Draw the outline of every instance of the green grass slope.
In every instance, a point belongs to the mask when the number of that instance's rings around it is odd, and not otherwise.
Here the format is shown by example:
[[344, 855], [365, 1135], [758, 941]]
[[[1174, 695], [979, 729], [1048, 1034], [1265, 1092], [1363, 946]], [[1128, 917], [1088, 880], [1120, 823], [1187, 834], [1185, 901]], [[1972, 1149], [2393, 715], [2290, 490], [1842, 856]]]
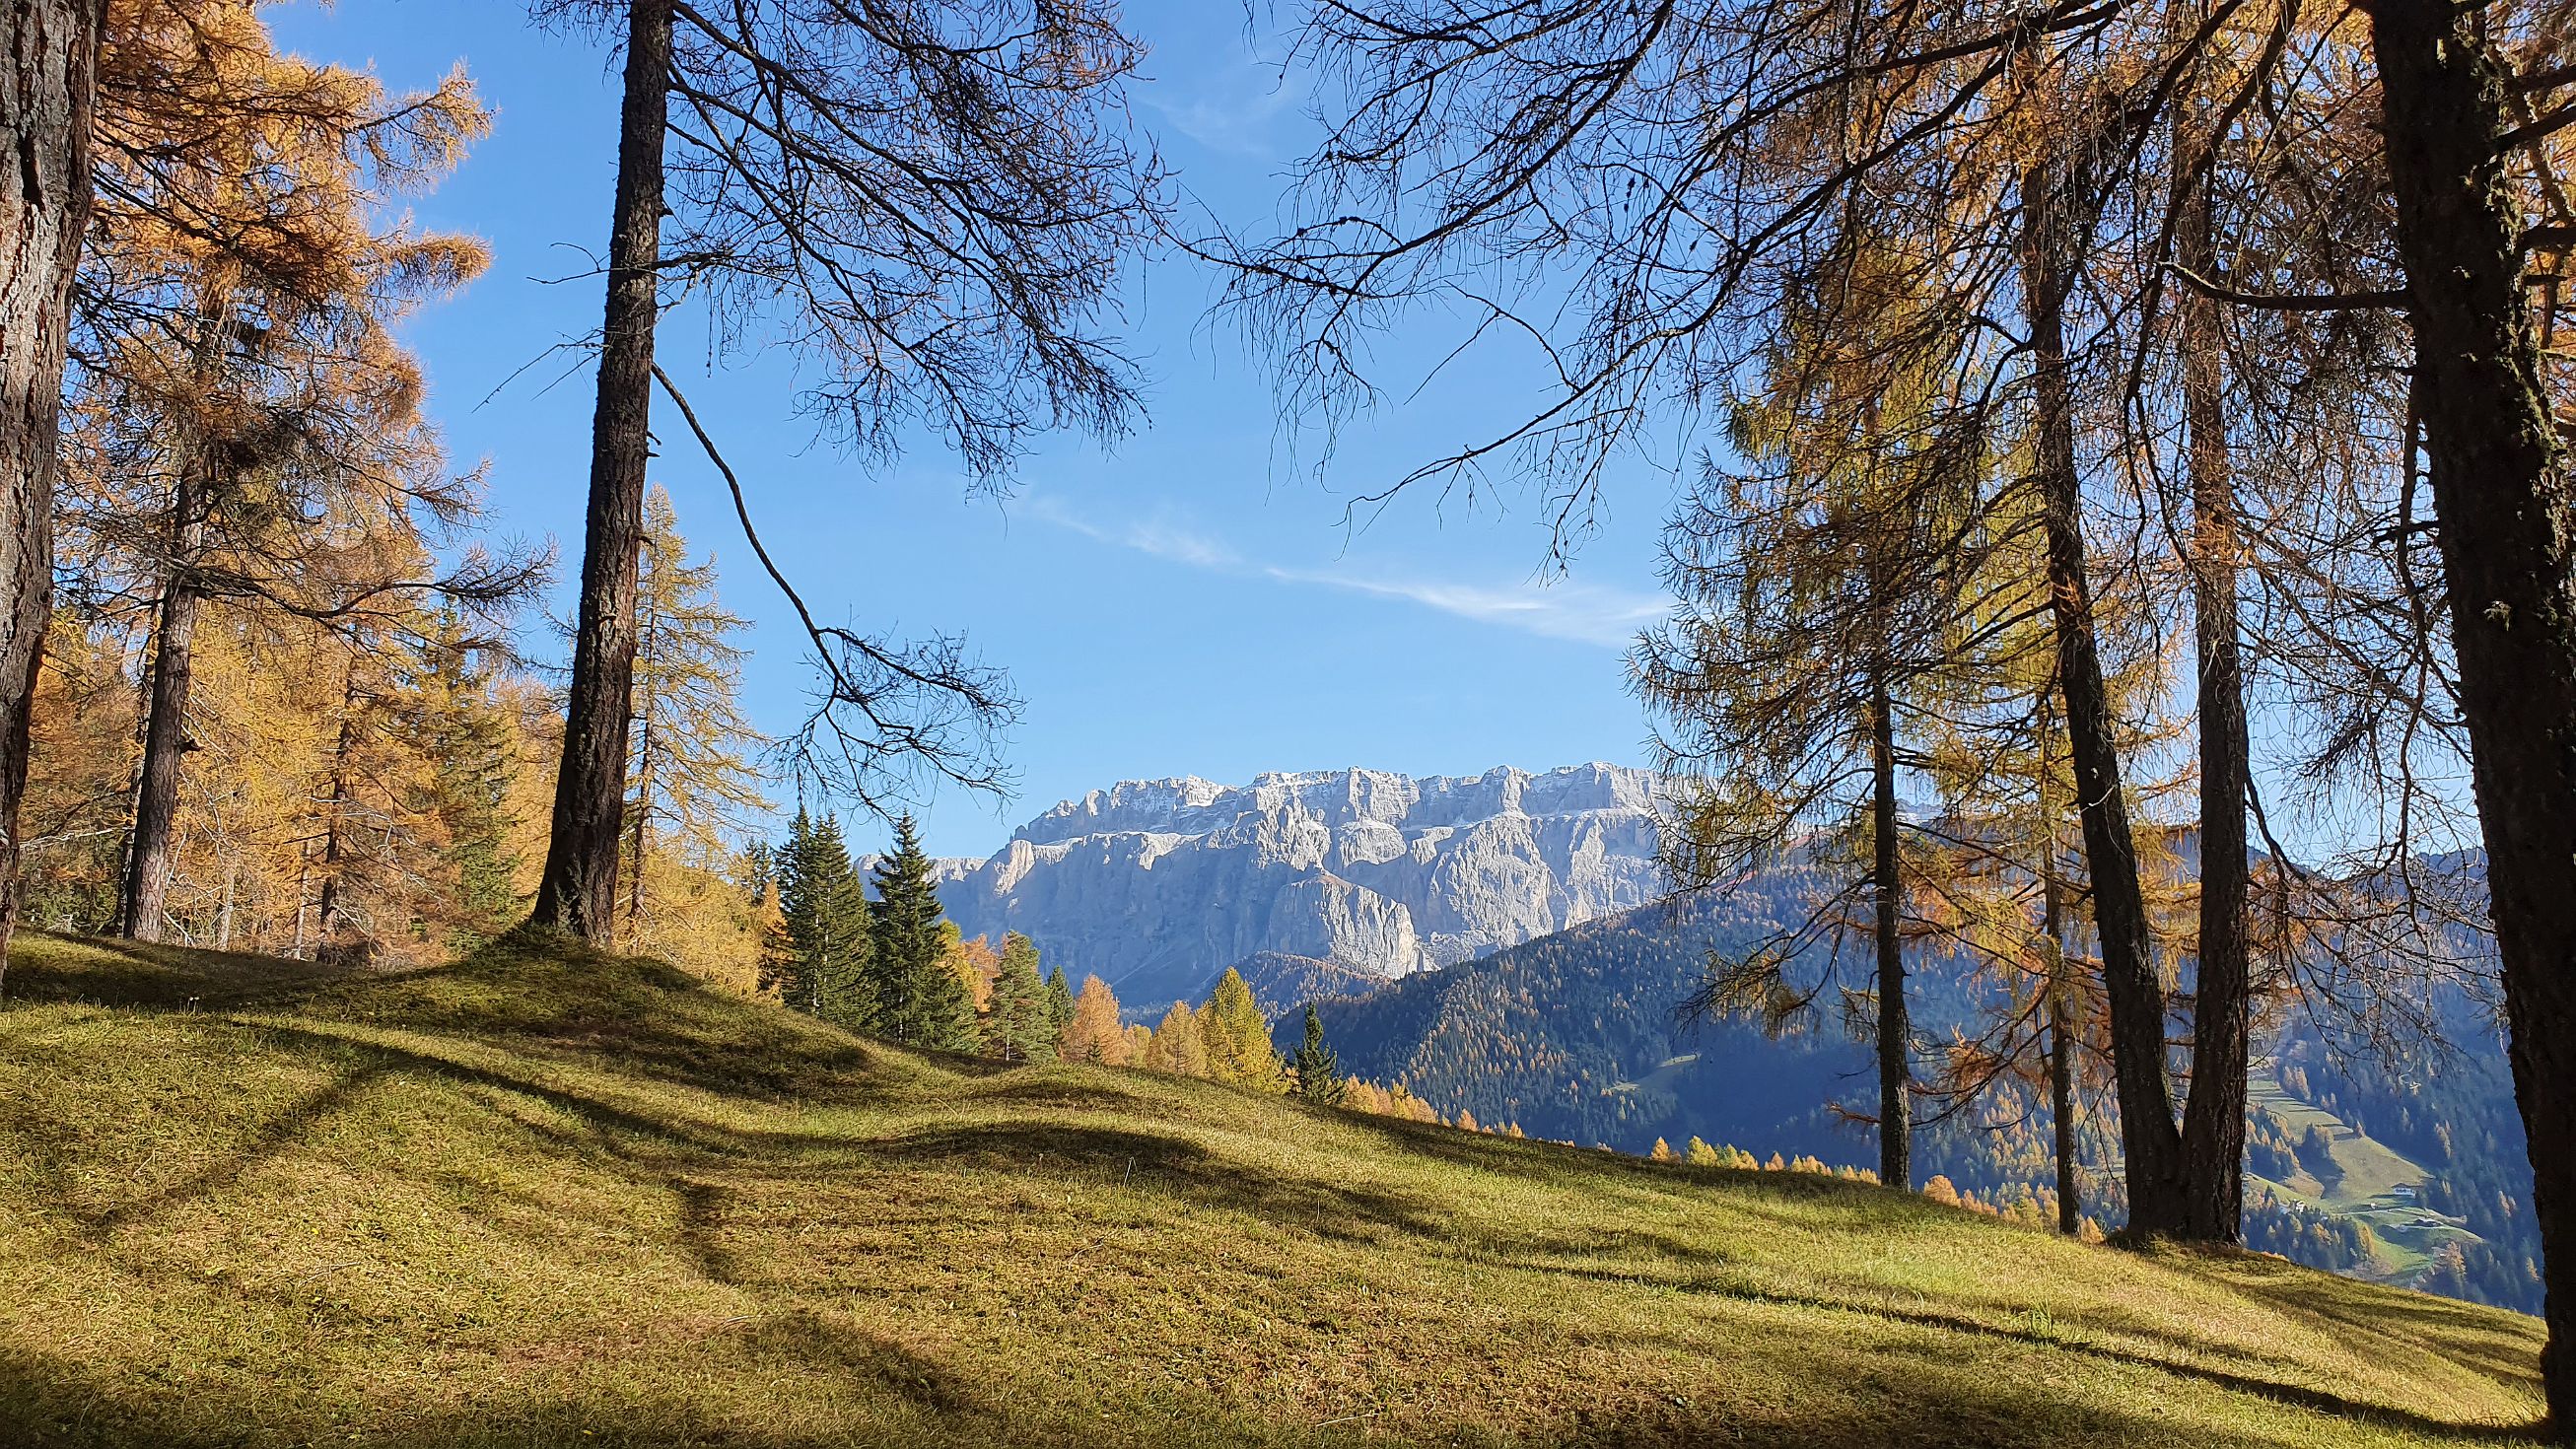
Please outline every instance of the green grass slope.
[[28, 938], [0, 1020], [0, 1444], [425, 1445], [1769, 1444], [2306, 1446], [2504, 1442], [2536, 1415], [2534, 1321], [2241, 1256], [2143, 1255], [2085, 1246], [1882, 1190], [1814, 1178], [1699, 1170], [1300, 1107], [1201, 1083], [1071, 1066], [1011, 1069], [909, 1054], [702, 990], [667, 968], [520, 943], [440, 970], [386, 976]]
[[2377, 1241], [2377, 1270], [2362, 1275], [2407, 1284], [2418, 1280], [2434, 1252], [2447, 1242], [2477, 1243], [2477, 1235], [2421, 1206], [2411, 1194], [2431, 1176], [2425, 1168], [2322, 1108], [2294, 1099], [2269, 1074], [2269, 1063], [2258, 1063], [2250, 1085], [2251, 1102], [2283, 1121], [2294, 1135], [2322, 1126], [2328, 1134], [2335, 1171], [2328, 1181], [2303, 1168], [2284, 1180], [2252, 1178], [2284, 1199], [2356, 1218], [2370, 1226]]

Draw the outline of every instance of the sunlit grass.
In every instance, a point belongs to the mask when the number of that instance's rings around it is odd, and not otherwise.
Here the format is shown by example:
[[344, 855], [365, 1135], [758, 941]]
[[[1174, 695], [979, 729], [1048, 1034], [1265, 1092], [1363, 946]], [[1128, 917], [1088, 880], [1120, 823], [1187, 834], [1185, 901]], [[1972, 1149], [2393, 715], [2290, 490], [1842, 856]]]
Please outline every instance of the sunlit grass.
[[2345, 1445], [2501, 1439], [2536, 1416], [2537, 1323], [2506, 1313], [2358, 1284], [2253, 1256], [2144, 1255], [2081, 1245], [1879, 1189], [1803, 1176], [1700, 1170], [1339, 1113], [1141, 1073], [926, 1059], [704, 990], [669, 969], [522, 940], [460, 966], [406, 976], [329, 979], [242, 957], [217, 960], [34, 938], [23, 951], [0, 1031], [0, 1442], [40, 1444], [1099, 1444], [1580, 1443]]

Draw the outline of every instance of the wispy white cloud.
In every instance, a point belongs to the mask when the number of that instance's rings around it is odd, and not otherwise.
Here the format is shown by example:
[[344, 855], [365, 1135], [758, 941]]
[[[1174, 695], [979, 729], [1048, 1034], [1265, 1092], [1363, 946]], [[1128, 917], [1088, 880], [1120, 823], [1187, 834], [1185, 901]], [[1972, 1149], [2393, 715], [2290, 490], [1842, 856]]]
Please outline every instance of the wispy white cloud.
[[1267, 158], [1278, 153], [1275, 136], [1277, 121], [1300, 106], [1309, 90], [1306, 76], [1298, 71], [1283, 72], [1279, 66], [1250, 58], [1198, 75], [1186, 89], [1175, 80], [1159, 80], [1138, 89], [1140, 98], [1176, 131], [1212, 152]]
[[1624, 649], [1642, 627], [1666, 615], [1670, 602], [1662, 596], [1565, 580], [1498, 586], [1460, 583], [1357, 568], [1295, 568], [1251, 560], [1221, 540], [1164, 521], [1106, 523], [1077, 514], [1049, 495], [1030, 497], [1026, 511], [1042, 521], [1101, 543], [1207, 571], [1400, 601], [1480, 623], [1510, 628], [1542, 637]]

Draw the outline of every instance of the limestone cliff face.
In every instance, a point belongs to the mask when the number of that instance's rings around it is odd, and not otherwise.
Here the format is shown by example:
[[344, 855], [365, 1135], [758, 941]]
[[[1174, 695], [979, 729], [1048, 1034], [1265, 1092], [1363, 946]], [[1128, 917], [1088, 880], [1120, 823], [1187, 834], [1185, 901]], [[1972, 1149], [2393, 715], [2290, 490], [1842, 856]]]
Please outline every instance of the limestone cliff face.
[[1654, 859], [1655, 777], [1643, 771], [1594, 764], [1534, 774], [1502, 767], [1474, 777], [1416, 778], [1367, 770], [1263, 776], [1240, 788], [1191, 779], [1122, 783], [1046, 811], [985, 862], [947, 862], [941, 898], [966, 934], [1024, 931], [1072, 975], [1099, 973], [1133, 1009], [1196, 993], [1228, 965], [1265, 952], [1324, 960], [1384, 979], [1456, 962], [1651, 901], [1663, 891]]

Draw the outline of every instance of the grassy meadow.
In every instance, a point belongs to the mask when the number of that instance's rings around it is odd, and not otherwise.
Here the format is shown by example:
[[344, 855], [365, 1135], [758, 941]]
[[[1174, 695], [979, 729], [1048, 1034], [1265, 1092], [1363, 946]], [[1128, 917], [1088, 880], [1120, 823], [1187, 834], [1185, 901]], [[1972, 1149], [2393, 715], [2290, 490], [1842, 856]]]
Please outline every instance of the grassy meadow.
[[1697, 1169], [1333, 1111], [1142, 1072], [922, 1057], [701, 987], [674, 969], [523, 935], [451, 967], [357, 975], [286, 962], [25, 936], [0, 1017], [0, 1434], [6, 1445], [1361, 1445], [2353, 1446], [2516, 1442], [2538, 1415], [2536, 1320], [2311, 1272], [2272, 1258], [2090, 1247], [1880, 1188], [1807, 1176]]

